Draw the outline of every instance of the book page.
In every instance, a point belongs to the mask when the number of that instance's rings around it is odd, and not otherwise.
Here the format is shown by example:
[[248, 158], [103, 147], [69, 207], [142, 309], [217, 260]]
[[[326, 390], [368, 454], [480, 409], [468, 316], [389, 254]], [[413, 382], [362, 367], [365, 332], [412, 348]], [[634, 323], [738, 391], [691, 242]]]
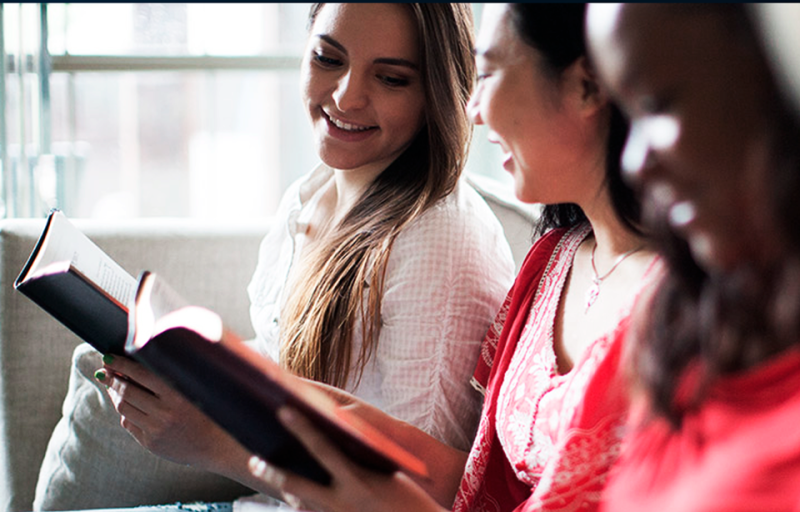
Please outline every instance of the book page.
[[128, 273], [78, 229], [60, 212], [55, 212], [53, 216], [43, 244], [38, 253], [29, 274], [34, 277], [38, 272], [54, 263], [67, 261], [82, 274], [104, 290], [111, 296], [123, 305], [127, 305], [136, 288], [136, 279]]

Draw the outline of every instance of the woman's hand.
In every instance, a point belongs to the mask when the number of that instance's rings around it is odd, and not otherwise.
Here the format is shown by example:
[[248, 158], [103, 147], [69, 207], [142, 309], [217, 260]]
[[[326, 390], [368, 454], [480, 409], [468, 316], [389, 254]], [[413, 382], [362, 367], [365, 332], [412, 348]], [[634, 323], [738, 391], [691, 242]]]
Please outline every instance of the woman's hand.
[[254, 475], [272, 488], [280, 490], [289, 502], [301, 503], [306, 507], [329, 512], [376, 511], [433, 511], [440, 512], [446, 510], [406, 475], [400, 472], [389, 475], [380, 474], [361, 468], [350, 461], [334, 446], [303, 416], [294, 409], [284, 407], [279, 410], [278, 417], [286, 429], [295, 435], [298, 439], [333, 477], [330, 486], [323, 486], [291, 473], [280, 470], [255, 457], [250, 459], [250, 469]]
[[446, 445], [418, 428], [396, 418], [340, 389], [324, 384], [312, 381], [304, 380], [305, 383], [324, 392], [334, 399], [341, 407], [358, 416], [426, 464], [431, 478], [426, 479], [413, 477], [416, 484], [446, 508], [451, 507], [463, 475], [468, 454]]
[[108, 387], [108, 393], [115, 408], [121, 416], [121, 425], [143, 446], [155, 454], [174, 462], [192, 465], [228, 475], [234, 454], [239, 454], [238, 462], [242, 467], [247, 459], [246, 451], [201, 411], [161, 379], [136, 362], [121, 356], [103, 356], [104, 368], [95, 373], [96, 378]]

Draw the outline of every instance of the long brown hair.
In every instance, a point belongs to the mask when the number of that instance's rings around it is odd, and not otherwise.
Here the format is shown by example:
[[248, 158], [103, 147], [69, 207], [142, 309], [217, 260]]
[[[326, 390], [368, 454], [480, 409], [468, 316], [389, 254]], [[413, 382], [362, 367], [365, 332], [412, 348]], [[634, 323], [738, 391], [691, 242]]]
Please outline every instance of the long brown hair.
[[[421, 78], [424, 85], [426, 113], [424, 126], [408, 148], [375, 179], [352, 208], [327, 236], [308, 251], [300, 263], [302, 269], [291, 288], [281, 315], [281, 361], [284, 366], [305, 377], [342, 387], [347, 383], [354, 369], [357, 382], [376, 346], [381, 324], [381, 304], [385, 271], [393, 242], [402, 229], [440, 199], [454, 190], [465, 163], [473, 129], [466, 115], [466, 105], [475, 81], [472, 9], [469, 4], [429, 3], [406, 3], [416, 21], [420, 46]], [[363, 343], [358, 354], [353, 354], [353, 333], [357, 320], [361, 321]], [[314, 4], [310, 10], [309, 27], [313, 23], [323, 4]]]

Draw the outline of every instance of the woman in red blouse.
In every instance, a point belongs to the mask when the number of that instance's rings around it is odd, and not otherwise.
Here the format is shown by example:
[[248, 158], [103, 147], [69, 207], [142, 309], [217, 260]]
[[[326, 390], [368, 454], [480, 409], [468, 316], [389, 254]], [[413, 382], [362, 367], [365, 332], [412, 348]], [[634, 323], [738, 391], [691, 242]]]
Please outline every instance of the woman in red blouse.
[[646, 192], [647, 217], [661, 234], [668, 270], [657, 291], [644, 306], [642, 324], [636, 323], [632, 364], [636, 392], [630, 432], [607, 489], [603, 510], [618, 512], [652, 510], [671, 512], [800, 511], [800, 194], [800, 127], [781, 97], [743, 4], [604, 4], [590, 7], [587, 26], [592, 52], [600, 75], [631, 117], [631, 132], [623, 157], [624, 169]]

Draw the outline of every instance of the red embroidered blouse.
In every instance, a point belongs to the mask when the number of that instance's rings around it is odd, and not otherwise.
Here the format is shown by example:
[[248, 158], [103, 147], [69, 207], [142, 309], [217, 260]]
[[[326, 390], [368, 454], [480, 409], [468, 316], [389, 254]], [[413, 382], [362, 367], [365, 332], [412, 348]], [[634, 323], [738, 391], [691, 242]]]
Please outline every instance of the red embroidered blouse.
[[629, 322], [631, 303], [622, 310], [617, 328], [591, 343], [568, 374], [558, 374], [553, 343], [553, 332], [560, 296], [578, 246], [591, 231], [587, 224], [568, 230], [555, 230], [542, 237], [531, 250], [514, 285], [487, 336], [474, 380], [477, 386], [485, 388], [486, 396], [477, 438], [471, 451], [454, 507], [455, 511], [553, 511], [596, 510], [610, 466], [617, 458], [621, 425], [628, 409], [626, 385], [619, 371], [620, 350]]

